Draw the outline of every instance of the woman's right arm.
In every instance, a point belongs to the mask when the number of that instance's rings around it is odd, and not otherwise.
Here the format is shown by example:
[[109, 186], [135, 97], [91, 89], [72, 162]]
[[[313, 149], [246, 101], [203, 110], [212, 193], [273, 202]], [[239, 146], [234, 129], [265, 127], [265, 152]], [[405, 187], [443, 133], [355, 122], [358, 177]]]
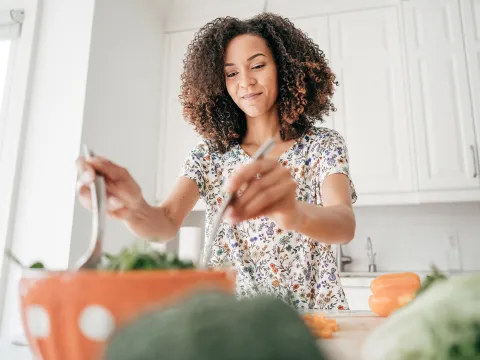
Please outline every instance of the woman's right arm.
[[181, 176], [167, 198], [158, 206], [149, 205], [144, 198], [140, 187], [127, 170], [103, 157], [96, 157], [89, 161], [81, 157], [77, 161], [79, 176], [77, 187], [77, 193], [81, 204], [91, 210], [91, 198], [89, 186], [93, 180], [96, 172], [104, 175], [107, 191], [107, 212], [111, 217], [123, 221], [129, 230], [139, 238], [148, 239], [153, 239], [157, 241], [167, 241], [174, 238], [184, 220], [194, 207], [199, 198], [199, 190], [197, 184], [191, 179]]

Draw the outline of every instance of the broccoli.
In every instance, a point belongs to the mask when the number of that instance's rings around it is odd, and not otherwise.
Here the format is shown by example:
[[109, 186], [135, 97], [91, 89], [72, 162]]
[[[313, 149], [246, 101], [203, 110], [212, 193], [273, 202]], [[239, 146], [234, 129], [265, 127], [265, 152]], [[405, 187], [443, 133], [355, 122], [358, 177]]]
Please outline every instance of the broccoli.
[[281, 360], [285, 359], [320, 360], [326, 359], [309, 329], [296, 311], [279, 299], [267, 296], [259, 296], [254, 298], [238, 300], [234, 297], [226, 294], [214, 292], [201, 292], [183, 300], [175, 305], [144, 314], [115, 332], [107, 344], [105, 352], [105, 360], [217, 360]]

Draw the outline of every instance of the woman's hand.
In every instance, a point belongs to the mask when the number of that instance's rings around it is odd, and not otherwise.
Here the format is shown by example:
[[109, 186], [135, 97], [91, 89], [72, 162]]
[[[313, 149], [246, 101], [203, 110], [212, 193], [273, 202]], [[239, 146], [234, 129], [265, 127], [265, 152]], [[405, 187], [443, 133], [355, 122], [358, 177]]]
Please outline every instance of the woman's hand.
[[290, 171], [286, 168], [280, 165], [277, 160], [264, 158], [241, 166], [227, 181], [225, 185], [225, 191], [238, 194], [227, 210], [225, 215], [231, 222], [235, 223], [262, 216], [266, 216], [272, 219], [278, 226], [284, 230], [294, 230], [298, 224], [299, 218], [299, 213], [297, 205], [296, 192], [297, 185], [291, 176]]
[[78, 158], [76, 162], [79, 176], [77, 183], [77, 193], [80, 203], [86, 208], [91, 209], [91, 201], [90, 184], [94, 181], [96, 172], [102, 174], [105, 179], [107, 195], [107, 213], [114, 218], [124, 220], [128, 219], [136, 212], [143, 208], [147, 204], [142, 194], [140, 187], [127, 170], [105, 158], [96, 156], [92, 160], [88, 160], [82, 157]]

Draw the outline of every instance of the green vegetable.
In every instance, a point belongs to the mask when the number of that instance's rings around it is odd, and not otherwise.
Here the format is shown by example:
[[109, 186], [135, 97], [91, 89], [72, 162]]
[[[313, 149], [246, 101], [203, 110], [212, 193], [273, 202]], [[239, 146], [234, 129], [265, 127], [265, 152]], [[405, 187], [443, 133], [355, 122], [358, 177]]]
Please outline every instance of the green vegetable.
[[282, 301], [273, 297], [261, 296], [249, 299], [239, 300], [226, 294], [201, 292], [170, 307], [156, 310], [143, 315], [114, 333], [107, 344], [104, 360], [227, 360], [282, 360], [286, 359], [321, 360], [326, 359], [307, 326], [296, 311]]
[[[13, 253], [10, 249], [5, 249], [5, 254], [14, 262], [22, 268], [24, 269], [27, 268]], [[29, 266], [28, 267], [28, 268], [33, 269], [43, 269], [44, 267], [43, 263], [39, 262], [35, 262]]]
[[32, 264], [29, 268], [34, 269], [43, 269], [45, 268], [43, 264], [43, 263], [40, 262], [36, 262]]
[[446, 275], [440, 272], [436, 266], [432, 266], [432, 270], [431, 274], [428, 275], [422, 283], [420, 288], [417, 292], [416, 295], [418, 295], [422, 293], [432, 286], [432, 285], [438, 281], [442, 281], [447, 279]]
[[[99, 270], [112, 270], [119, 271], [142, 270], [155, 270], [178, 269], [192, 269], [196, 266], [190, 261], [183, 261], [174, 253], [156, 251], [152, 247], [146, 246], [141, 247], [136, 244], [135, 245], [124, 249], [117, 256], [106, 253], [103, 254], [103, 261], [98, 267]], [[44, 263], [39, 262], [35, 262], [28, 267], [21, 263], [19, 259], [8, 249], [5, 252], [8, 257], [22, 268], [39, 269], [45, 269]]]
[[106, 270], [126, 271], [135, 270], [173, 269], [188, 269], [195, 268], [194, 264], [190, 261], [181, 261], [175, 253], [161, 252], [151, 248], [141, 249], [137, 246], [133, 246], [122, 251], [116, 256], [106, 253], [104, 255], [104, 262], [100, 264], [99, 269]]
[[370, 360], [408, 360], [412, 359], [439, 360], [480, 359], [480, 273], [458, 275], [433, 283], [413, 301], [407, 306], [396, 311], [367, 338], [364, 344], [362, 358]]

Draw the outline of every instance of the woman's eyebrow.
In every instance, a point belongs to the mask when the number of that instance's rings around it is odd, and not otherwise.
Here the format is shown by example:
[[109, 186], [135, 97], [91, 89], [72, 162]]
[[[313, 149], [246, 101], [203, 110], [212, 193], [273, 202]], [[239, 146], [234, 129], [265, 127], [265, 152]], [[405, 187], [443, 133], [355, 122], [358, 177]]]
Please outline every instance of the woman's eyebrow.
[[[266, 56], [262, 53], [257, 53], [253, 55], [248, 58], [247, 61], [250, 61], [259, 56], [264, 56], [264, 57]], [[227, 63], [223, 66], [225, 67], [230, 66], [234, 66], [234, 64], [232, 63]]]

